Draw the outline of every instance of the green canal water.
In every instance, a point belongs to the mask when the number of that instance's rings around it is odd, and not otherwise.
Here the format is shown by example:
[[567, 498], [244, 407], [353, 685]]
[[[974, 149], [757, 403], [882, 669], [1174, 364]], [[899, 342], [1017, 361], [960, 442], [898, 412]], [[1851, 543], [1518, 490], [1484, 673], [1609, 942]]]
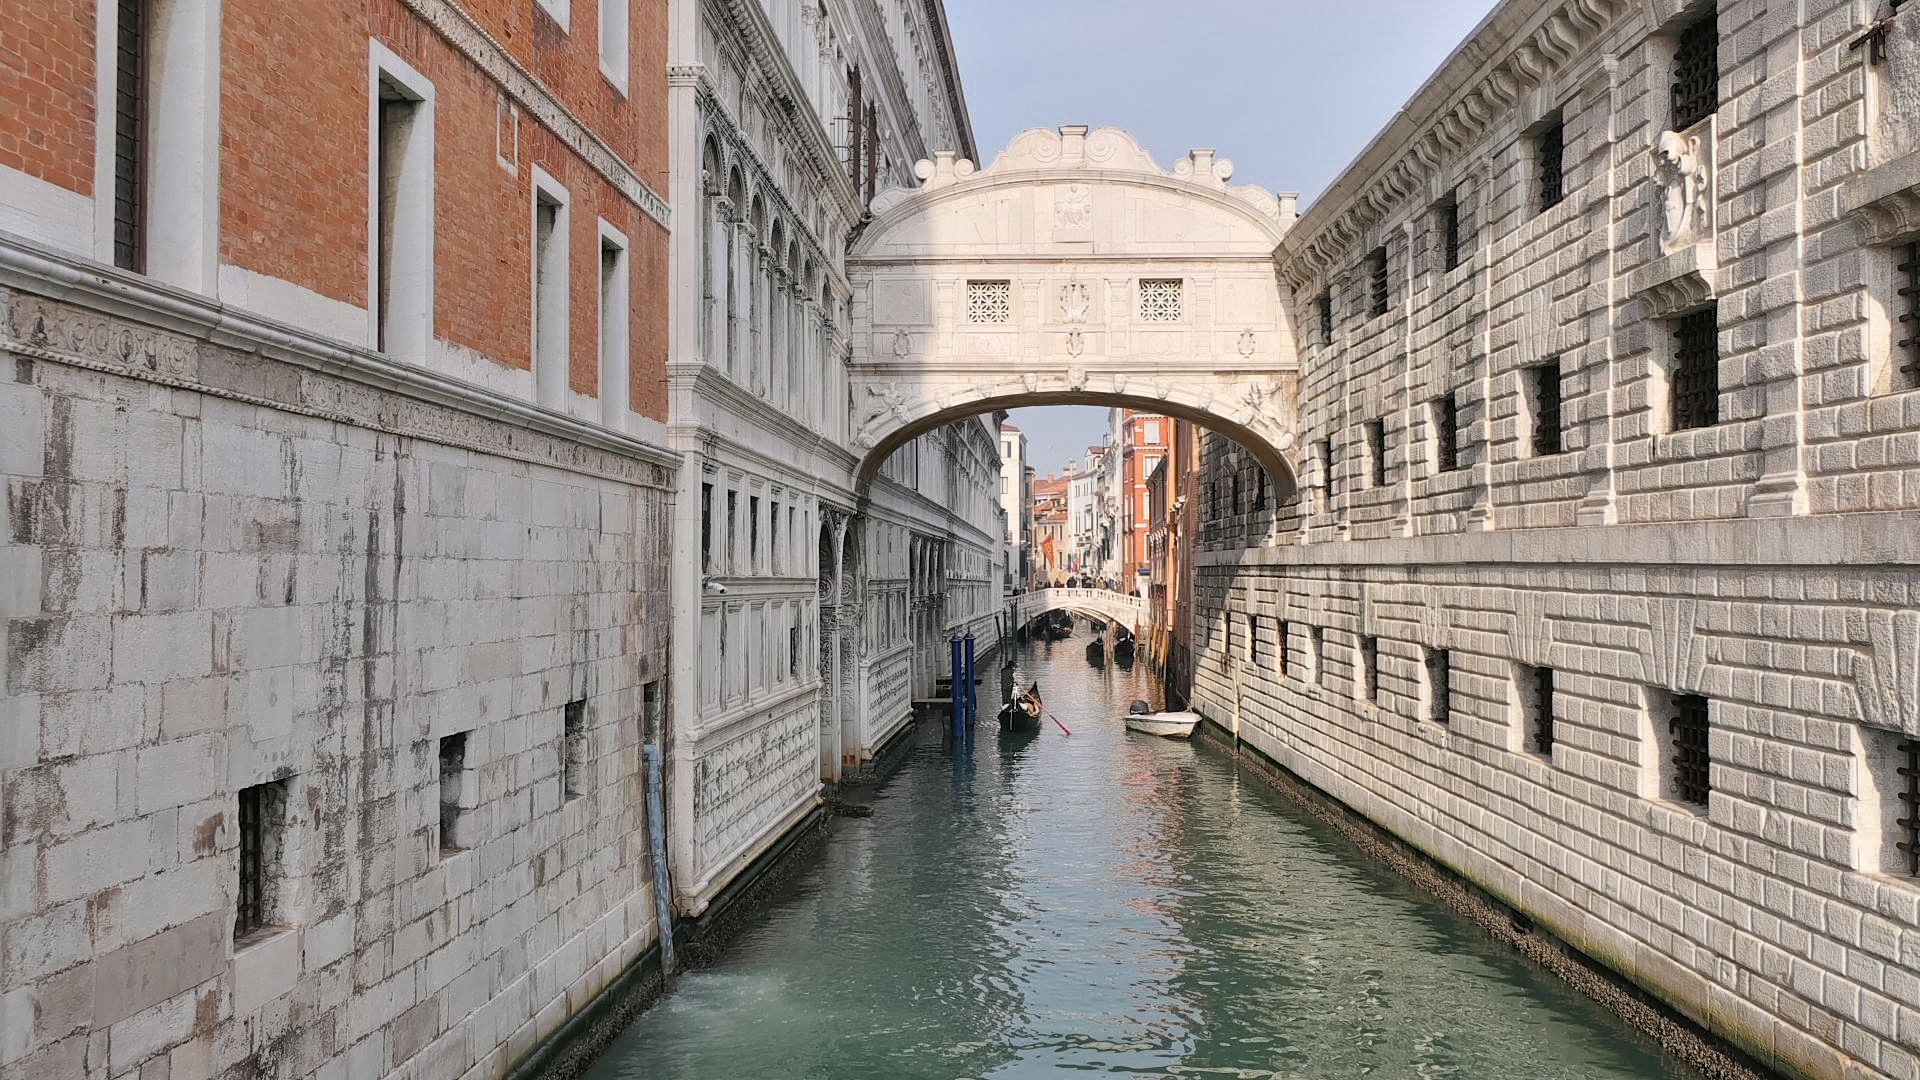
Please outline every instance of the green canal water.
[[838, 818], [824, 851], [711, 968], [684, 974], [670, 994], [626, 1029], [588, 1075], [596, 1080], [941, 1080], [1090, 1074], [1151, 1077], [1290, 1078], [1402, 1077], [1581, 1078], [1696, 1076], [1625, 1024], [1380, 866], [1208, 746], [1125, 734], [1118, 718], [1133, 697], [1151, 697], [1145, 674], [1089, 667], [1083, 630], [1073, 640], [1025, 646], [1019, 657], [1022, 682], [1038, 679], [1048, 704], [1071, 730], [1004, 740], [985, 722], [969, 759], [925, 738], [875, 798], [872, 818]]

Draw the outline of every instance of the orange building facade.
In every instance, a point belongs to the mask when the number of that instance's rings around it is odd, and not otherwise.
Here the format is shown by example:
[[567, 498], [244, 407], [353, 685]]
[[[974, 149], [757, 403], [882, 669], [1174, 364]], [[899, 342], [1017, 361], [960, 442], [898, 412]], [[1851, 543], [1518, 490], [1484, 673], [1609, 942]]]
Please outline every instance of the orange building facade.
[[1166, 457], [1174, 421], [1168, 417], [1125, 409], [1120, 416], [1122, 454], [1119, 503], [1117, 514], [1120, 524], [1120, 589], [1131, 594], [1139, 594], [1145, 591], [1150, 569], [1148, 539], [1152, 522], [1147, 480]]

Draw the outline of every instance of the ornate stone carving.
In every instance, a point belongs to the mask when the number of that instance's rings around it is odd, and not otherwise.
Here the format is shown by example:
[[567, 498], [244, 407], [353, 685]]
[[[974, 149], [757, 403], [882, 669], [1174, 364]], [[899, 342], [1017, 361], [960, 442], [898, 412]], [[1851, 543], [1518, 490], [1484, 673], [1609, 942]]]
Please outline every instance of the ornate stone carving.
[[1066, 380], [1068, 388], [1077, 392], [1084, 389], [1088, 378], [1088, 371], [1083, 367], [1077, 365], [1067, 369]]
[[1093, 209], [1092, 191], [1089, 185], [1075, 183], [1059, 186], [1055, 198], [1055, 228], [1059, 230], [1078, 231], [1089, 229], [1092, 223]]
[[1548, 613], [1548, 594], [1534, 589], [1521, 589], [1513, 593], [1515, 610], [1509, 638], [1509, 647], [1514, 658], [1532, 666], [1549, 666], [1553, 637], [1552, 625]]
[[892, 349], [896, 358], [905, 359], [911, 354], [911, 336], [904, 331], [895, 333], [892, 344]]
[[1084, 336], [1082, 331], [1076, 329], [1068, 332], [1066, 339], [1066, 350], [1070, 356], [1077, 357], [1081, 355], [1084, 349]]
[[1086, 322], [1091, 300], [1090, 291], [1084, 283], [1074, 281], [1063, 285], [1061, 295], [1061, 308], [1063, 321], [1070, 324], [1082, 324]]
[[1255, 351], [1256, 343], [1255, 334], [1250, 328], [1240, 334], [1237, 345], [1237, 350], [1242, 357], [1251, 357]]
[[1654, 149], [1654, 176], [1658, 194], [1663, 249], [1672, 252], [1713, 238], [1713, 121], [1710, 117], [1685, 133], [1670, 131], [1660, 134]]

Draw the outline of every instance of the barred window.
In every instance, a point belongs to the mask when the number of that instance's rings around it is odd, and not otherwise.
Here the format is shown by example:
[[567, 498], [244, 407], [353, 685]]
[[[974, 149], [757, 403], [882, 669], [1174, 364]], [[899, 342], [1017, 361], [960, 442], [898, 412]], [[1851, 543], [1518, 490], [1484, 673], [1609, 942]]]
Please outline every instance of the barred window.
[[967, 301], [967, 315], [969, 323], [998, 324], [1010, 322], [1011, 309], [1011, 288], [1009, 280], [978, 280], [968, 282]]
[[1370, 315], [1375, 317], [1386, 314], [1389, 308], [1388, 265], [1387, 248], [1383, 245], [1372, 252], [1368, 261], [1369, 307]]
[[1457, 268], [1461, 261], [1461, 247], [1460, 212], [1457, 194], [1449, 194], [1436, 208], [1442, 270], [1449, 271]]
[[115, 266], [137, 272], [145, 271], [145, 212], [148, 159], [147, 128], [148, 32], [145, 24], [149, 5], [141, 0], [117, 0], [113, 129], [114, 140], [113, 215], [113, 253]]
[[1334, 329], [1333, 304], [1332, 291], [1330, 287], [1319, 295], [1317, 302], [1319, 322], [1323, 344], [1331, 345]]
[[1671, 97], [1671, 129], [1679, 132], [1691, 127], [1715, 113], [1718, 107], [1719, 74], [1717, 56], [1719, 36], [1716, 11], [1710, 10], [1681, 31], [1675, 53]]
[[1516, 674], [1516, 685], [1521, 697], [1524, 732], [1523, 739], [1526, 749], [1536, 754], [1550, 758], [1555, 740], [1554, 686], [1554, 672], [1549, 668], [1518, 664]]
[[1913, 241], [1897, 249], [1897, 317], [1898, 327], [1895, 345], [1903, 388], [1920, 388], [1920, 241]]
[[1359, 648], [1361, 672], [1361, 688], [1364, 699], [1369, 702], [1377, 702], [1379, 694], [1378, 638], [1371, 635], [1361, 636]]
[[278, 870], [284, 838], [285, 819], [289, 781], [283, 779], [243, 788], [238, 793], [237, 901], [234, 934], [236, 942], [275, 927], [278, 922], [277, 904]]
[[1532, 449], [1535, 456], [1550, 456], [1562, 453], [1562, 380], [1560, 359], [1556, 359], [1528, 369], [1526, 373], [1532, 414]]
[[1331, 438], [1316, 440], [1313, 447], [1323, 496], [1323, 508], [1330, 503], [1334, 493], [1334, 481], [1333, 476], [1334, 464]]
[[1537, 205], [1540, 212], [1558, 205], [1565, 196], [1564, 173], [1564, 121], [1557, 112], [1535, 135], [1534, 140], [1537, 174]]
[[1276, 655], [1278, 676], [1283, 680], [1289, 676], [1290, 623], [1282, 619], [1277, 625], [1276, 636]]
[[586, 783], [587, 747], [584, 712], [585, 700], [576, 700], [566, 704], [563, 709], [563, 771], [563, 795], [566, 800], [577, 798], [587, 793]]
[[1440, 471], [1452, 471], [1459, 468], [1458, 407], [1457, 392], [1452, 392], [1433, 400], [1430, 405], [1435, 453], [1436, 468]]
[[1385, 487], [1387, 480], [1386, 443], [1384, 420], [1377, 419], [1364, 423], [1364, 436], [1369, 469], [1371, 487], [1376, 488]]
[[1718, 376], [1719, 362], [1717, 328], [1717, 308], [1712, 306], [1673, 319], [1672, 324], [1675, 346], [1669, 393], [1670, 428], [1675, 431], [1706, 427], [1718, 424]]
[[1904, 782], [1893, 801], [1894, 849], [1902, 858], [1894, 865], [1903, 865], [1906, 874], [1920, 877], [1920, 739], [1905, 736], [1896, 743], [1897, 777]]
[[1140, 320], [1147, 322], [1174, 322], [1182, 319], [1182, 279], [1141, 279], [1140, 284]]
[[1432, 721], [1444, 725], [1450, 723], [1450, 654], [1448, 649], [1428, 647], [1425, 655], [1428, 695], [1428, 718]]
[[1697, 695], [1674, 694], [1670, 698], [1669, 714], [1666, 718], [1671, 783], [1666, 792], [1675, 800], [1704, 807], [1708, 805], [1710, 789], [1709, 728], [1709, 707], [1707, 698]]
[[442, 857], [464, 850], [468, 845], [462, 829], [463, 818], [467, 803], [463, 796], [466, 767], [467, 734], [463, 732], [442, 737], [438, 744], [439, 790], [439, 814], [438, 847]]

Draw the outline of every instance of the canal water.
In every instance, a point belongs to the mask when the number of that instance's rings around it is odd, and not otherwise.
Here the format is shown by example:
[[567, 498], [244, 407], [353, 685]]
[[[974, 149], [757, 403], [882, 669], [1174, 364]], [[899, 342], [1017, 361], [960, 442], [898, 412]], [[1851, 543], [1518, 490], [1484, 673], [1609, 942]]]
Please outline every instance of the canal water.
[[1348, 845], [1211, 746], [1126, 734], [1118, 718], [1133, 697], [1152, 698], [1146, 674], [1088, 665], [1083, 626], [1072, 640], [1022, 646], [1021, 684], [1034, 680], [1071, 737], [1050, 723], [1038, 736], [1000, 738], [986, 716], [969, 759], [926, 738], [875, 798], [871, 818], [838, 818], [823, 854], [710, 968], [692, 972], [620, 1037], [588, 1075], [596, 1080], [941, 1080], [1093, 1074], [1209, 1078], [1635, 1078], [1696, 1076], [1625, 1024]]

